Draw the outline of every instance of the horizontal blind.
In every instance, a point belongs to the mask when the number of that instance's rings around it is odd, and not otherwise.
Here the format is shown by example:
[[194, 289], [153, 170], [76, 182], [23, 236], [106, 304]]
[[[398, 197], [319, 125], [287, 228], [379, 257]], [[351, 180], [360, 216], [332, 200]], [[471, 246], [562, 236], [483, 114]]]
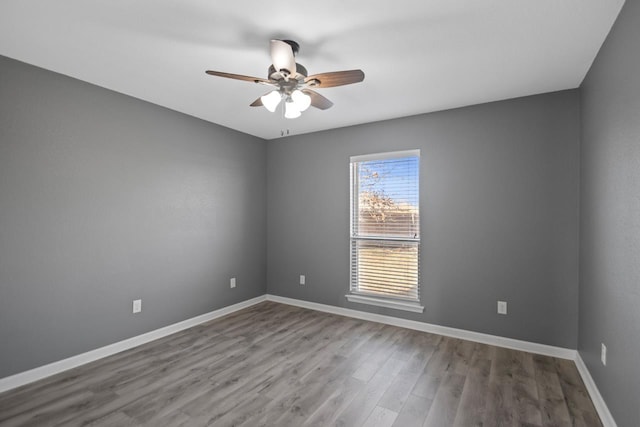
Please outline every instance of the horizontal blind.
[[351, 292], [391, 298], [419, 300], [419, 249], [420, 241], [419, 218], [419, 154], [415, 149], [404, 156], [399, 152], [392, 153], [387, 157], [382, 154], [373, 155], [368, 159], [351, 161]]

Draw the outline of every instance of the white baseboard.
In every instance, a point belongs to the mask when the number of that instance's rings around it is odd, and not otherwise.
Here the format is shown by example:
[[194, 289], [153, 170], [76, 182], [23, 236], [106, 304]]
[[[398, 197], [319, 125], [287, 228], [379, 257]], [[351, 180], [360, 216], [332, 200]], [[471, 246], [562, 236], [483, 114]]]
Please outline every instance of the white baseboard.
[[617, 425], [598, 389], [586, 365], [578, 352], [576, 353], [575, 363], [593, 403], [599, 415], [604, 427], [617, 427]]
[[333, 306], [267, 294], [267, 300], [329, 313], [401, 327], [431, 333], [512, 349], [570, 360], [575, 360], [577, 352], [575, 350], [518, 340], [443, 326], [389, 316], [371, 313], [340, 307]]
[[266, 296], [262, 295], [251, 299], [244, 301], [158, 329], [84, 353], [0, 379], [0, 392], [9, 390], [94, 361], [135, 347], [197, 325], [235, 312], [266, 300]]

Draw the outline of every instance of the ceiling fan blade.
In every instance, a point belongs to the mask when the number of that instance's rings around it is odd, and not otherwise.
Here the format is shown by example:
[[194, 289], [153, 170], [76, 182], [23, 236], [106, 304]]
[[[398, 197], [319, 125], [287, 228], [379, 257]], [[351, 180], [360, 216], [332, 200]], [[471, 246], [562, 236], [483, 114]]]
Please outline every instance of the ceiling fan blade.
[[245, 81], [253, 82], [257, 83], [261, 82], [266, 83], [271, 83], [270, 81], [262, 78], [236, 74], [207, 70], [206, 73], [210, 75], [228, 78]]
[[291, 74], [296, 75], [296, 64], [292, 47], [287, 43], [281, 40], [270, 40], [270, 52], [273, 65], [276, 71], [279, 71], [285, 69]]
[[316, 92], [305, 88], [302, 92], [311, 97], [311, 106], [323, 110], [325, 110], [333, 106], [333, 104], [330, 100]]
[[263, 106], [262, 100], [261, 97], [258, 97], [254, 102], [249, 105], [252, 107], [256, 107]]
[[359, 70], [351, 70], [316, 74], [305, 78], [305, 83], [309, 83], [311, 87], [323, 88], [347, 85], [360, 82], [364, 80], [364, 71], [357, 69]]

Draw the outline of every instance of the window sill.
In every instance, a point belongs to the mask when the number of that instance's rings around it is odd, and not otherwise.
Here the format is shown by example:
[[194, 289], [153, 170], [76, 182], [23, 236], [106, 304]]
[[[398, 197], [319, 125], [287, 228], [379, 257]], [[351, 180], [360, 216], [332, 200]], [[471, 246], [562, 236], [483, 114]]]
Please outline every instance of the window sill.
[[420, 313], [423, 313], [425, 307], [416, 302], [407, 302], [377, 297], [367, 296], [352, 294], [347, 294], [346, 297], [349, 302], [352, 302], [377, 306]]

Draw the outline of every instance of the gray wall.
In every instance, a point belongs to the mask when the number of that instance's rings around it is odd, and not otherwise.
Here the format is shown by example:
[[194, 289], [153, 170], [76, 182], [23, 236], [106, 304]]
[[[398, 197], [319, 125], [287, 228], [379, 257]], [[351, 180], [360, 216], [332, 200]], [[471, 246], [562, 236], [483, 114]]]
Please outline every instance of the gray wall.
[[[266, 144], [262, 140], [0, 56], [0, 378], [111, 343], [265, 293], [266, 261]], [[143, 312], [132, 315], [132, 299], [142, 298]], [[229, 277], [237, 276], [238, 288], [229, 290]]]
[[[385, 314], [475, 331], [570, 348], [577, 347], [579, 162], [579, 93], [573, 90], [494, 103], [270, 141], [268, 147], [268, 291], [273, 294], [326, 304]], [[424, 315], [346, 302], [349, 280], [349, 155], [421, 148], [421, 178], [420, 182], [422, 239], [421, 281]], [[498, 299], [509, 301], [509, 314], [503, 317], [495, 312]], [[298, 285], [300, 274], [306, 274], [307, 286]]]
[[[627, 0], [619, 17], [582, 86], [581, 213], [579, 351], [619, 426], [640, 426], [640, 49], [640, 2]], [[606, 368], [600, 362], [600, 343], [608, 346], [608, 358]]]

